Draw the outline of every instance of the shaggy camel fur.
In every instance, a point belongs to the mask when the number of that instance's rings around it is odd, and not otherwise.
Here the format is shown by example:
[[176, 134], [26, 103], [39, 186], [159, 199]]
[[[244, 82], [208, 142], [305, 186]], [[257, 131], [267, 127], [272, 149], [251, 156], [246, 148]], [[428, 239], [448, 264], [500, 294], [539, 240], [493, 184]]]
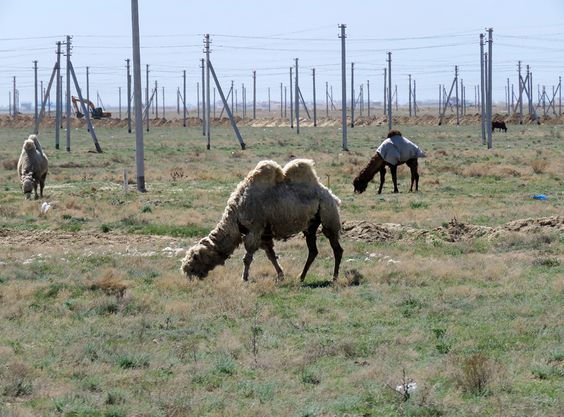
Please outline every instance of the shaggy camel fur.
[[425, 157], [424, 152], [420, 150], [418, 146], [402, 136], [400, 132], [396, 130], [391, 130], [388, 134], [388, 138], [381, 144], [376, 153], [365, 167], [353, 181], [355, 193], [361, 193], [365, 191], [369, 183], [379, 171], [380, 175], [380, 182], [378, 194], [381, 194], [385, 180], [386, 166], [390, 167], [394, 189], [394, 193], [398, 193], [397, 180], [397, 166], [404, 163], [410, 168], [411, 174], [411, 183], [410, 192], [413, 191], [413, 185], [418, 192], [419, 173], [418, 175], [418, 157]]
[[190, 278], [194, 277], [203, 278], [215, 267], [223, 264], [241, 243], [245, 244], [246, 253], [243, 259], [244, 267], [242, 279], [247, 282], [254, 253], [259, 249], [263, 249], [276, 270], [278, 279], [284, 279], [284, 272], [279, 264], [275, 253], [273, 240], [287, 239], [301, 232], [304, 232], [309, 252], [300, 279], [304, 279], [318, 252], [316, 244], [316, 230], [322, 224], [322, 232], [328, 238], [333, 251], [335, 260], [333, 274], [333, 279], [337, 279], [343, 250], [339, 243], [339, 237], [341, 225], [338, 209], [340, 201], [330, 190], [320, 183], [313, 167], [313, 160], [297, 159], [288, 163], [283, 169], [275, 161], [261, 161], [236, 188], [229, 199], [221, 220], [210, 234], [188, 250], [180, 269]]
[[21, 154], [17, 165], [17, 169], [22, 185], [22, 189], [26, 198], [30, 198], [33, 189], [36, 200], [38, 198], [37, 187], [39, 183], [40, 189], [40, 196], [43, 197], [43, 191], [48, 170], [48, 160], [38, 140], [36, 135], [30, 135], [23, 145]]

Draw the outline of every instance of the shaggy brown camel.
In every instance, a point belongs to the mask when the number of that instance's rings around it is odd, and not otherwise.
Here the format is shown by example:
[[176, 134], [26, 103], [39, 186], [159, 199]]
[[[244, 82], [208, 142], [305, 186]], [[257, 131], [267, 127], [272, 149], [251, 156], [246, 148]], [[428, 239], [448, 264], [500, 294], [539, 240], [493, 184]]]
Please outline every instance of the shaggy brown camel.
[[203, 278], [215, 267], [223, 264], [240, 244], [244, 243], [246, 253], [243, 259], [244, 267], [242, 279], [247, 282], [254, 253], [259, 249], [263, 249], [276, 270], [278, 279], [284, 279], [284, 273], [278, 262], [273, 243], [274, 239], [287, 239], [301, 232], [305, 235], [308, 251], [308, 256], [300, 277], [302, 282], [318, 253], [316, 244], [317, 230], [320, 225], [333, 250], [335, 260], [333, 274], [334, 281], [338, 276], [343, 250], [339, 243], [339, 237], [341, 225], [338, 209], [340, 201], [328, 188], [321, 184], [313, 168], [313, 160], [297, 159], [288, 163], [283, 170], [275, 161], [262, 161], [239, 184], [229, 199], [222, 218], [216, 227], [210, 234], [188, 250], [182, 262], [181, 270], [190, 278], [194, 277]]

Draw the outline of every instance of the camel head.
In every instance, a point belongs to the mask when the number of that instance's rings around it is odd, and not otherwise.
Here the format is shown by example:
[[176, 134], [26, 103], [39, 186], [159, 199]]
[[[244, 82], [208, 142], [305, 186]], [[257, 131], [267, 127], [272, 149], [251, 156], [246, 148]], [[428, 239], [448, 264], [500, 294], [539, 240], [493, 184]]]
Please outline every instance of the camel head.
[[356, 194], [360, 194], [364, 192], [366, 190], [368, 183], [369, 182], [363, 181], [362, 181], [360, 177], [356, 177], [353, 181], [354, 191]]
[[202, 279], [206, 277], [210, 271], [218, 265], [222, 265], [228, 257], [228, 255], [224, 255], [217, 251], [219, 250], [207, 236], [188, 250], [185, 257], [182, 261], [181, 269], [189, 279], [196, 278]]

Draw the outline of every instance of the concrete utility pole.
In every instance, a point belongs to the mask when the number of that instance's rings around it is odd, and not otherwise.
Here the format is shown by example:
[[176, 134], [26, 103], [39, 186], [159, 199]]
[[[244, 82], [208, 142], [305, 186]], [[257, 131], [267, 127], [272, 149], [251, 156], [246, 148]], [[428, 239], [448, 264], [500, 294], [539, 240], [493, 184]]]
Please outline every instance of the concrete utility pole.
[[183, 104], [183, 127], [186, 127], [187, 125], [186, 121], [187, 117], [186, 97], [186, 70], [183, 70], [183, 94], [182, 98]]
[[33, 61], [34, 65], [34, 110], [35, 124], [34, 133], [37, 134], [38, 132], [38, 87], [37, 72], [38, 68], [37, 67], [38, 62], [39, 61], [35, 60]]
[[[236, 92], [234, 88], [234, 82], [232, 79], [231, 84], [231, 108], [232, 114], [236, 109], [236, 107], [234, 110], [234, 97], [236, 100]], [[235, 99], [235, 108], [236, 106], [237, 104]]]
[[487, 145], [488, 149], [492, 149], [492, 65], [493, 61], [492, 57], [493, 41], [493, 29], [489, 27], [488, 32], [488, 60], [489, 58], [488, 67], [488, 103], [487, 110], [488, 108], [487, 119]]
[[256, 118], [256, 70], [253, 70], [253, 120], [257, 119]]
[[130, 63], [130, 59], [126, 59], [127, 79], [127, 107], [128, 129], [128, 133], [132, 133], [131, 122], [131, 89], [131, 82]]
[[408, 74], [409, 84], [409, 117], [413, 116], [412, 115], [412, 91], [411, 78], [411, 74]]
[[392, 128], [392, 99], [391, 78], [391, 52], [387, 52], [388, 58], [388, 95], [388, 127], [390, 131]]
[[354, 81], [354, 62], [351, 62], [351, 113], [351, 128], [354, 128], [354, 118], [355, 102]]
[[17, 102], [17, 97], [16, 80], [16, 76], [13, 76], [13, 115], [16, 116], [18, 115]]
[[293, 130], [294, 125], [293, 121], [294, 113], [293, 92], [293, 69], [294, 68], [290, 67], [290, 82], [289, 86], [290, 94], [290, 126]]
[[201, 80], [202, 108], [202, 132], [203, 136], [206, 136], [206, 106], [205, 101], [206, 103], [205, 94], [205, 62], [204, 58], [201, 58]]
[[521, 73], [521, 61], [518, 61], [518, 70], [519, 90], [519, 96], [518, 100], [519, 104], [519, 123], [523, 125], [523, 104], [522, 95], [524, 84]]
[[209, 67], [210, 59], [210, 43], [209, 34], [206, 34], [204, 43], [205, 45], [206, 67], [206, 125], [207, 147], [208, 151], [211, 147], [211, 112], [210, 89], [210, 71]]
[[162, 118], [165, 119], [165, 88], [166, 87], [162, 86]]
[[[142, 109], [143, 109], [142, 102], [141, 70], [140, 45], [139, 29], [138, 6], [138, 0], [131, 0], [132, 20], [132, 36], [134, 91], [135, 122], [136, 144], [136, 159], [137, 181], [137, 190], [141, 192], [146, 192], [145, 184], [144, 165], [144, 146], [143, 142]], [[148, 78], [148, 70], [147, 75]]]
[[70, 90], [71, 86], [71, 82], [70, 77], [71, 77], [70, 70], [71, 37], [67, 35], [66, 38], [66, 74], [67, 78], [66, 83], [66, 149], [68, 153], [71, 150], [70, 145], [71, 123], [70, 117], [71, 109], [71, 94]]
[[313, 96], [313, 113], [314, 127], [317, 127], [317, 120], [316, 101], [316, 87], [315, 72], [315, 68], [312, 68]]
[[55, 148], [59, 150], [60, 136], [60, 130], [62, 119], [61, 108], [62, 100], [61, 87], [60, 72], [61, 43], [60, 40], [57, 44], [57, 51], [56, 88], [56, 101], [55, 124]]
[[368, 79], [367, 82], [367, 117], [370, 118], [370, 83]]
[[280, 117], [282, 120], [283, 116], [283, 83], [280, 83]]
[[481, 111], [481, 130], [482, 144], [485, 145], [486, 143], [486, 128], [485, 111], [484, 102], [483, 98], [485, 97], [485, 70], [484, 47], [484, 34], [482, 33], [479, 35], [480, 39], [480, 73], [481, 79], [480, 83]]
[[456, 124], [459, 125], [460, 123], [459, 95], [458, 76], [458, 66], [455, 66], [455, 89], [456, 109]]
[[299, 75], [298, 68], [298, 58], [295, 58], [295, 105], [296, 127], [296, 133], [298, 134], [300, 133], [299, 112], [299, 80], [298, 73]]
[[342, 121], [342, 151], [348, 151], [347, 136], [347, 125], [346, 121], [347, 117], [346, 100], [346, 43], [345, 45], [346, 33], [345, 34], [346, 24], [340, 24], [339, 27], [341, 29], [341, 33], [339, 36], [341, 40], [341, 73], [342, 93], [341, 115]]
[[417, 110], [416, 93], [416, 81], [414, 78], [413, 83], [413, 108], [414, 116], [417, 116]]

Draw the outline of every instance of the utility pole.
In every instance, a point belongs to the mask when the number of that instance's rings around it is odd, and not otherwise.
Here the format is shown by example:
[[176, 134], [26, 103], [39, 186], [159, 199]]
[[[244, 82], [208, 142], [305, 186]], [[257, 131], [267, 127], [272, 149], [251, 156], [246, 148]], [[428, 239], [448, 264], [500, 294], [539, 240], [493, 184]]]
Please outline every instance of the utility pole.
[[347, 127], [346, 120], [347, 116], [346, 101], [346, 43], [345, 45], [346, 33], [345, 34], [346, 24], [340, 24], [339, 27], [341, 30], [340, 38], [341, 40], [341, 67], [342, 99], [341, 111], [342, 125], [342, 151], [348, 151], [347, 136]]
[[206, 67], [206, 121], [207, 150], [211, 148], [211, 114], [210, 91], [210, 71], [209, 67], [210, 59], [209, 57], [210, 53], [210, 43], [209, 34], [206, 34], [204, 43], [205, 45]]
[[492, 65], [493, 61], [492, 57], [493, 41], [493, 29], [489, 27], [488, 32], [488, 57], [489, 61], [488, 66], [488, 103], [487, 110], [488, 108], [487, 119], [487, 145], [488, 149], [492, 149], [492, 124], [491, 126], [492, 118]]
[[256, 70], [253, 70], [253, 120], [257, 119], [256, 118]]
[[458, 66], [455, 66], [455, 89], [456, 109], [456, 124], [459, 125], [460, 123], [459, 95], [458, 78]]
[[71, 123], [70, 117], [71, 109], [71, 96], [70, 89], [71, 83], [70, 76], [71, 78], [70, 69], [71, 37], [67, 35], [66, 38], [66, 77], [67, 75], [66, 84], [66, 148], [67, 152], [70, 152], [70, 145]]
[[165, 119], [165, 88], [166, 87], [162, 86], [162, 118]]
[[298, 134], [300, 133], [299, 112], [299, 89], [298, 68], [298, 58], [295, 58], [295, 106], [296, 128], [296, 133]]
[[290, 67], [290, 82], [289, 86], [290, 94], [290, 126], [293, 130], [294, 125], [293, 120], [294, 114], [293, 93], [293, 69], [294, 68]]
[[412, 96], [411, 79], [411, 74], [408, 74], [409, 84], [409, 117], [413, 116], [412, 115]]
[[283, 116], [283, 83], [280, 83], [280, 117], [282, 120]]
[[387, 52], [388, 58], [388, 110], [388, 127], [390, 131], [392, 128], [392, 106], [391, 73], [391, 52]]
[[128, 133], [132, 133], [131, 122], [131, 89], [131, 82], [130, 63], [130, 59], [126, 59], [127, 77], [127, 107], [128, 129]]
[[511, 114], [511, 109], [510, 104], [511, 100], [510, 91], [510, 81], [508, 76], [507, 81], [507, 113], [509, 117]]
[[524, 84], [521, 73], [521, 61], [518, 61], [518, 70], [519, 90], [519, 99], [518, 97], [519, 105], [519, 123], [523, 125], [523, 106], [522, 95]]
[[183, 97], [182, 95], [183, 101], [183, 127], [186, 127], [187, 125], [186, 121], [187, 117], [186, 95], [186, 70], [183, 70]]
[[206, 106], [205, 101], [206, 103], [205, 94], [205, 62], [204, 58], [201, 58], [201, 84], [202, 92], [201, 90], [202, 96], [202, 132], [203, 136], [206, 136]]
[[484, 47], [484, 34], [481, 32], [479, 36], [480, 40], [480, 73], [481, 79], [480, 83], [481, 111], [481, 128], [482, 144], [485, 145], [486, 143], [486, 130], [485, 109], [484, 105], [485, 89], [485, 70]]
[[316, 101], [316, 87], [315, 72], [315, 68], [312, 68], [312, 72], [313, 90], [313, 111], [314, 127], [317, 127], [317, 120]]
[[[137, 190], [141, 192], [146, 192], [144, 170], [144, 147], [143, 143], [142, 110], [141, 70], [140, 47], [139, 29], [138, 6], [138, 0], [131, 0], [132, 20], [132, 37], [134, 84], [135, 125], [136, 141], [136, 159], [137, 181]], [[148, 70], [147, 75], [148, 78]]]
[[354, 81], [354, 62], [351, 62], [351, 113], [351, 128], [354, 128], [354, 118], [355, 102]]
[[367, 115], [370, 120], [370, 83], [368, 79], [367, 81]]
[[86, 93], [87, 101], [89, 101], [89, 68], [87, 65], [86, 70]]
[[37, 67], [38, 62], [39, 61], [35, 60], [33, 61], [34, 67], [34, 108], [35, 124], [34, 133], [37, 134], [38, 132], [38, 87], [37, 72], [38, 68]]
[[56, 101], [55, 124], [55, 148], [59, 150], [60, 134], [60, 130], [62, 119], [61, 108], [62, 100], [61, 87], [60, 72], [61, 42], [58, 40], [57, 45], [56, 84]]

